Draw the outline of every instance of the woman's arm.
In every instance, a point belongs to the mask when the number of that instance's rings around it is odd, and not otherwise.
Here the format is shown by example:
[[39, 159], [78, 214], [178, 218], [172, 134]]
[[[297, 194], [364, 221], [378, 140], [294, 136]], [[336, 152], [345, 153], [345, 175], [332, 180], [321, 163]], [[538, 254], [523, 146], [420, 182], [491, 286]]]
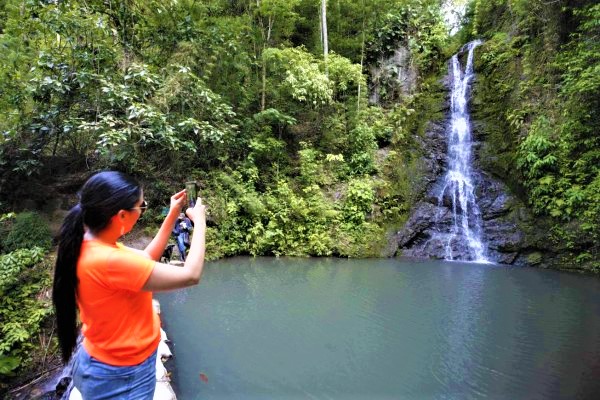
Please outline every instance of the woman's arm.
[[205, 253], [205, 240], [206, 224], [205, 207], [199, 197], [194, 208], [188, 209], [186, 213], [194, 223], [195, 228], [193, 232], [190, 249], [183, 267], [174, 266], [169, 264], [156, 263], [150, 276], [143, 287], [143, 291], [158, 291], [176, 289], [185, 287], [195, 285], [199, 282], [203, 270]]
[[158, 232], [153, 239], [144, 250], [144, 253], [150, 258], [157, 261], [159, 260], [167, 244], [176, 221], [187, 199], [185, 191], [184, 190], [177, 193], [171, 197], [170, 207], [169, 211]]

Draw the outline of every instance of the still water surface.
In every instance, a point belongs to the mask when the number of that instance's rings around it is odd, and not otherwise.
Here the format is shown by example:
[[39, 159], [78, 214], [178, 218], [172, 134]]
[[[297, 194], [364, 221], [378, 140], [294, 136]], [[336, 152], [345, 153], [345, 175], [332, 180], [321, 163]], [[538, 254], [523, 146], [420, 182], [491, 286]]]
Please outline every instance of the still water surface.
[[156, 295], [161, 304], [163, 323], [172, 342], [174, 385], [180, 399], [574, 399], [600, 399], [600, 279], [552, 271], [501, 267], [489, 265], [431, 261], [420, 262], [393, 259], [369, 260], [273, 258], [233, 258], [206, 264], [200, 286], [181, 291]]

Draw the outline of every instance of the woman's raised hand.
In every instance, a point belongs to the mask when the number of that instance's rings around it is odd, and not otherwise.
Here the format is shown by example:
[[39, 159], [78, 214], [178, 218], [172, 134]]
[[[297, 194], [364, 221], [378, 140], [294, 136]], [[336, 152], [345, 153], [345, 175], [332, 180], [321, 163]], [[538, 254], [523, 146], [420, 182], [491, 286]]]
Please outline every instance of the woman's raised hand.
[[195, 203], [194, 207], [186, 209], [186, 215], [196, 224], [206, 222], [206, 206], [202, 202], [202, 198], [198, 197]]
[[178, 215], [182, 210], [183, 208], [187, 203], [187, 195], [185, 189], [179, 192], [170, 197], [170, 209], [175, 211]]

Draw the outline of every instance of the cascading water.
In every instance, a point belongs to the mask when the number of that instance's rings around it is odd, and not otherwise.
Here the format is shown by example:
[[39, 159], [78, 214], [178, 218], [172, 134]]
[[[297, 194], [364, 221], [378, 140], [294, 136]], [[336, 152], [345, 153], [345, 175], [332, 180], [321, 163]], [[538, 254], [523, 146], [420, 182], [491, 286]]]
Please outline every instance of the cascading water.
[[450, 95], [444, 105], [449, 110], [446, 121], [432, 120], [427, 122], [424, 133], [421, 137], [422, 160], [422, 183], [427, 185], [422, 199], [415, 203], [407, 220], [391, 239], [389, 249], [394, 251], [390, 254], [413, 258], [426, 258], [519, 265], [531, 265], [529, 255], [533, 254], [526, 239], [528, 234], [519, 227], [519, 220], [532, 218], [506, 185], [478, 166], [476, 147], [480, 144], [477, 140], [479, 130], [472, 128], [470, 118], [470, 93], [474, 78], [474, 52], [482, 42], [476, 41], [465, 45], [448, 63], [447, 88]]
[[463, 242], [462, 246], [467, 245], [468, 255], [467, 259], [478, 262], [487, 262], [485, 247], [481, 238], [481, 214], [475, 197], [471, 166], [471, 155], [472, 141], [467, 101], [469, 85], [473, 77], [473, 54], [475, 47], [479, 45], [481, 41], [475, 41], [467, 44], [460, 52], [468, 51], [466, 66], [462, 73], [458, 53], [451, 58], [451, 74], [453, 81], [451, 96], [451, 120], [447, 130], [448, 142], [448, 170], [443, 180], [441, 188], [437, 194], [438, 205], [442, 205], [445, 199], [449, 199], [452, 212], [452, 221], [447, 232], [438, 231], [431, 239], [445, 242], [445, 259], [450, 260], [457, 259], [454, 255], [454, 248], [457, 242]]

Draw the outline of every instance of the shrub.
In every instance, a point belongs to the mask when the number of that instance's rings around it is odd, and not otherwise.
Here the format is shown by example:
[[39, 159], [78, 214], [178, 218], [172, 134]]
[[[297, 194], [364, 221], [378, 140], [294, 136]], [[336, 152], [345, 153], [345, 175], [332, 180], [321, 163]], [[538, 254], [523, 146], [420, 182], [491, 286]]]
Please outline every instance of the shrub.
[[359, 226], [366, 221], [366, 217], [368, 213], [372, 212], [374, 197], [373, 189], [368, 178], [350, 180], [347, 194], [343, 206], [343, 212], [345, 223], [352, 225]]
[[41, 217], [38, 213], [32, 212], [25, 212], [17, 214], [11, 229], [3, 243], [3, 251], [10, 252], [18, 249], [27, 248], [40, 247], [46, 250], [50, 249], [51, 245], [51, 232], [46, 220]]
[[10, 213], [0, 215], [0, 254], [6, 253], [5, 248], [4, 240], [10, 233], [16, 214], [12, 212]]
[[14, 375], [20, 366], [21, 368], [30, 361], [31, 353], [36, 347], [35, 341], [41, 325], [47, 316], [53, 312], [49, 301], [45, 300], [38, 295], [43, 288], [48, 287], [50, 283], [49, 266], [43, 264], [44, 256], [44, 250], [37, 247], [30, 249], [20, 249], [8, 254], [0, 256], [0, 377]]

